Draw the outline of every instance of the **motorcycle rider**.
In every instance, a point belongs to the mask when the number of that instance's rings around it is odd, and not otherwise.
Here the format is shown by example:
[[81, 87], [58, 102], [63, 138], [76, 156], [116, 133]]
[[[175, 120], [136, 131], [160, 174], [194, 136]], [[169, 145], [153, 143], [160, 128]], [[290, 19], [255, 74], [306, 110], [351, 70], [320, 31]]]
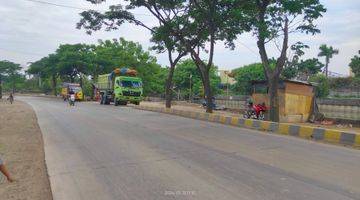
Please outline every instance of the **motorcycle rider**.
[[247, 103], [248, 109], [247, 111], [249, 114], [250, 117], [251, 115], [256, 114], [255, 110], [253, 106], [254, 103], [252, 98], [250, 97], [251, 98], [247, 99]]
[[69, 92], [68, 100], [70, 105], [72, 104], [75, 105], [75, 92], [71, 89]]

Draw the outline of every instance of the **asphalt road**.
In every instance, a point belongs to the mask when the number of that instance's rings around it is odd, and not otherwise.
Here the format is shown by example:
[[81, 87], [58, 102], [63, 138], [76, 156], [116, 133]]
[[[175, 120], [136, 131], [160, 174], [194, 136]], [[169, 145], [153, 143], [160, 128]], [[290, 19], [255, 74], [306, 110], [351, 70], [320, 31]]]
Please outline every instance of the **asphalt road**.
[[337, 200], [360, 199], [360, 151], [332, 145], [317, 143], [287, 136], [272, 135], [261, 132], [152, 112], [137, 110], [130, 107], [116, 107], [112, 105], [104, 106], [93, 103], [80, 103], [71, 108], [62, 100], [30, 97], [20, 97], [35, 109], [44, 138], [46, 159], [54, 200], [69, 200], [73, 199], [88, 200], [97, 199], [101, 200], [112, 199], [125, 200], [129, 199], [146, 200], [176, 199], [233, 200], [280, 200], [284, 199], [299, 200]]

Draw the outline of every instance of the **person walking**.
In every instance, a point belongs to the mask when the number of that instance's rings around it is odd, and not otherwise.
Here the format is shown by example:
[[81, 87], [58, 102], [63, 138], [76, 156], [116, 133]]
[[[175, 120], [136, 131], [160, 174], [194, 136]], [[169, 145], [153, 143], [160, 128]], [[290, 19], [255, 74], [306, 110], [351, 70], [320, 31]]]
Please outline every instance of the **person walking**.
[[1, 158], [0, 156], [0, 170], [2, 174], [6, 177], [9, 182], [14, 182], [14, 180], [11, 176], [4, 163]]
[[11, 104], [13, 103], [14, 99], [13, 93], [10, 93], [9, 98], [8, 98]]

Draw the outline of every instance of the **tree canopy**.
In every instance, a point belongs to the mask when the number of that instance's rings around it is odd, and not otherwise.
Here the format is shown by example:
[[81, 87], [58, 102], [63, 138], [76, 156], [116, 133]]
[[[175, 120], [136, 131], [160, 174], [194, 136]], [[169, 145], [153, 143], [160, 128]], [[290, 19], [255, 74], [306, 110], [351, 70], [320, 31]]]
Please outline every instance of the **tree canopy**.
[[324, 44], [319, 47], [319, 49], [320, 51], [318, 55], [320, 57], [325, 57], [325, 67], [324, 71], [327, 78], [328, 76], [328, 68], [330, 61], [330, 59], [334, 56], [332, 55], [336, 55], [340, 52], [339, 51], [338, 49], [335, 49], [331, 46], [327, 46], [326, 44]]
[[[234, 47], [233, 40], [237, 38], [238, 34], [250, 29], [249, 22], [244, 19], [245, 13], [250, 11], [245, 7], [247, 1], [230, 1], [226, 0], [208, 1], [186, 1], [182, 0], [152, 1], [124, 0], [126, 1], [118, 1], [117, 4], [110, 6], [108, 11], [100, 12], [90, 10], [81, 13], [82, 18], [78, 24], [78, 28], [84, 28], [89, 32], [100, 30], [105, 24], [106, 30], [111, 30], [118, 29], [120, 25], [125, 22], [129, 22], [143, 27], [150, 31], [152, 35], [151, 41], [155, 43], [153, 48], [159, 52], [168, 51], [170, 65], [166, 88], [168, 92], [171, 87], [171, 81], [176, 63], [180, 60], [181, 57], [188, 53], [190, 54], [197, 67], [200, 72], [201, 78], [209, 105], [212, 100], [212, 94], [209, 77], [210, 69], [212, 67], [216, 41], [224, 41], [228, 47]], [[159, 23], [148, 25], [143, 21], [138, 19], [131, 11], [136, 8], [145, 8]], [[94, 0], [86, 0], [95, 4], [105, 2], [105, 0], [96, 1]], [[173, 58], [172, 53], [177, 50], [177, 57]], [[208, 107], [206, 112], [212, 112], [212, 107]], [[167, 107], [170, 105], [167, 100]], [[207, 57], [206, 61], [202, 58]]]
[[[94, 80], [96, 80], [98, 75], [101, 74], [110, 73], [114, 68], [125, 67], [136, 69], [138, 72], [139, 77], [143, 78], [144, 86], [144, 94], [164, 93], [164, 75], [166, 72], [157, 62], [156, 58], [150, 55], [149, 51], [144, 51], [141, 45], [121, 38], [118, 40], [116, 39], [103, 41], [99, 40], [98, 44], [94, 45], [80, 44], [68, 44], [60, 45], [58, 49], [53, 53], [31, 64], [27, 72], [38, 76], [44, 79], [50, 79], [54, 94], [56, 94], [57, 81], [59, 77], [64, 82], [78, 82], [82, 85], [85, 78], [89, 77]], [[90, 83], [89, 81], [85, 81], [85, 83]]]
[[20, 64], [15, 63], [10, 61], [5, 60], [1, 60], [3, 61], [0, 61], [0, 100], [2, 97], [3, 83], [5, 80], [8, 85], [10, 89], [11, 87], [12, 92], [15, 92], [17, 80], [23, 78], [20, 72], [21, 69]]
[[[351, 60], [351, 61], [349, 65], [352, 71], [355, 75], [355, 76], [360, 78], [360, 57], [357, 55], [355, 55]], [[360, 55], [360, 50], [359, 53]]]
[[251, 95], [252, 81], [259, 80], [266, 80], [262, 63], [254, 63], [252, 64], [246, 65], [242, 67], [233, 70], [232, 72], [235, 76], [236, 83], [232, 86], [232, 90], [237, 93], [243, 95]]
[[[279, 78], [287, 61], [287, 53], [289, 46], [289, 33], [298, 32], [309, 34], [315, 34], [321, 32], [314, 23], [316, 19], [320, 18], [326, 10], [319, 0], [272, 0], [257, 0], [249, 2], [252, 6], [251, 20], [252, 24], [252, 32], [257, 36], [257, 44], [265, 72], [265, 76], [268, 81], [270, 102], [270, 119], [273, 121], [279, 121], [279, 104], [277, 96]], [[279, 50], [279, 55], [276, 60], [276, 64], [274, 68], [271, 68], [266, 46], [269, 42], [273, 42]]]
[[[179, 62], [175, 69], [174, 76], [174, 86], [176, 90], [180, 90], [182, 96], [187, 98], [196, 97], [204, 97], [204, 91], [201, 78], [201, 75], [194, 62], [192, 59], [187, 59]], [[212, 66], [210, 70], [210, 76], [211, 88], [215, 95], [219, 92], [220, 77], [217, 74], [217, 66]], [[191, 87], [191, 92], [190, 90]]]

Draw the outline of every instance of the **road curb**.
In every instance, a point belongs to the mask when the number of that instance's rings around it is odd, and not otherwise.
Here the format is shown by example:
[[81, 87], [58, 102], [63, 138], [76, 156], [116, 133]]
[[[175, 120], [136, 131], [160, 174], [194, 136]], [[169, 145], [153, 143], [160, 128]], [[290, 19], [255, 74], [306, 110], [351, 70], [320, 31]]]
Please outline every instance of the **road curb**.
[[217, 114], [212, 114], [200, 112], [190, 111], [186, 111], [169, 108], [156, 107], [148, 106], [144, 106], [140, 105], [134, 107], [138, 109], [170, 114], [175, 115], [206, 121], [219, 123], [227, 125], [235, 126], [245, 128], [249, 128], [259, 130], [266, 131], [270, 133], [293, 136], [301, 138], [306, 139], [317, 141], [322, 141], [334, 144], [338, 144], [360, 148], [360, 134], [337, 130], [320, 128], [316, 127], [297, 125], [292, 124], [288, 123], [279, 123], [267, 121], [263, 121], [251, 119], [245, 119], [238, 117], [229, 116]]

